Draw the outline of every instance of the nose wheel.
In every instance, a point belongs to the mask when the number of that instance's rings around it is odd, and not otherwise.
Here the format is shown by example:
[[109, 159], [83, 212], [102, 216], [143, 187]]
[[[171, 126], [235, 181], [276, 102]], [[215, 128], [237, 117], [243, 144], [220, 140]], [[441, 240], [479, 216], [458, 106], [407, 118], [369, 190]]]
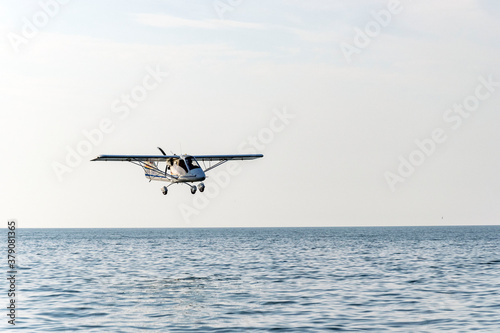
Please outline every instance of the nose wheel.
[[194, 194], [195, 194], [198, 189], [200, 192], [204, 192], [205, 188], [205, 185], [203, 183], [199, 183], [197, 187], [195, 185], [191, 186], [191, 193]]

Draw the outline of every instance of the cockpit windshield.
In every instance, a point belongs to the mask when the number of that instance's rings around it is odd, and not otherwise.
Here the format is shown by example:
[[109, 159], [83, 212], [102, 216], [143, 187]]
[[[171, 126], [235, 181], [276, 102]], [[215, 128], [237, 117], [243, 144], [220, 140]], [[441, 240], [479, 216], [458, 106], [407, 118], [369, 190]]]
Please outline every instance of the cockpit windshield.
[[187, 165], [189, 170], [195, 169], [200, 167], [198, 163], [193, 157], [190, 156], [185, 158], [185, 161]]

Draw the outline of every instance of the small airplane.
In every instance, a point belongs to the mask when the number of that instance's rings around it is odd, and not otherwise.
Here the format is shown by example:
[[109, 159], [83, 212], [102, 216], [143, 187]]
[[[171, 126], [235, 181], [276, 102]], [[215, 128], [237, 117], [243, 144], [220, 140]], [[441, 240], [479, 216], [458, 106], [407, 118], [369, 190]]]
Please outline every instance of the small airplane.
[[[90, 161], [127, 161], [142, 167], [145, 173], [146, 178], [151, 180], [171, 182], [168, 186], [163, 186], [161, 190], [165, 196], [168, 192], [168, 187], [174, 184], [182, 183], [190, 186], [192, 195], [196, 193], [197, 189], [201, 192], [206, 188], [203, 182], [206, 178], [205, 173], [231, 160], [250, 160], [263, 157], [263, 154], [217, 155], [175, 155], [166, 155], [162, 148], [158, 147], [162, 155], [101, 155]], [[165, 162], [165, 168], [159, 169], [158, 162]], [[204, 165], [204, 169], [202, 169], [198, 161], [202, 161]], [[197, 186], [188, 184], [200, 182]], [[208, 167], [205, 166], [204, 162], [210, 162]], [[209, 165], [214, 161], [219, 161], [213, 165]]]

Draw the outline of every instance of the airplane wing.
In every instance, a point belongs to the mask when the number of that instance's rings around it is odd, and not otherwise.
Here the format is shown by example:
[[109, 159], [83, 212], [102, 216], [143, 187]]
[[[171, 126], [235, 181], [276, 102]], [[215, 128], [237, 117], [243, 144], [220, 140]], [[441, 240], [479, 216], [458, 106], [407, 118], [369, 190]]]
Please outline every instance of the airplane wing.
[[250, 154], [244, 155], [241, 154], [237, 155], [193, 155], [194, 158], [199, 161], [216, 161], [241, 160], [250, 160], [263, 157], [263, 155], [261, 154]]
[[165, 161], [171, 158], [179, 158], [179, 155], [101, 155], [90, 161], [141, 161], [156, 162], [160, 162]]
[[[175, 155], [100, 155], [91, 161], [151, 161], [158, 162], [165, 161], [172, 158], [178, 158], [181, 156]], [[263, 157], [263, 154], [239, 154], [237, 155], [192, 155], [196, 160], [201, 161], [218, 161], [241, 160], [250, 160]]]
[[[147, 163], [156, 162], [162, 162], [166, 161], [170, 159], [177, 159], [181, 157], [177, 155], [101, 155], [96, 158], [90, 161], [126, 161], [145, 167]], [[214, 165], [210, 165], [204, 168], [204, 172], [211, 170], [223, 164], [228, 161], [233, 160], [250, 160], [263, 157], [263, 154], [239, 154], [237, 155], [192, 155], [196, 160], [205, 162], [206, 161], [210, 162], [215, 161], [219, 161]], [[157, 171], [161, 172], [159, 169]]]

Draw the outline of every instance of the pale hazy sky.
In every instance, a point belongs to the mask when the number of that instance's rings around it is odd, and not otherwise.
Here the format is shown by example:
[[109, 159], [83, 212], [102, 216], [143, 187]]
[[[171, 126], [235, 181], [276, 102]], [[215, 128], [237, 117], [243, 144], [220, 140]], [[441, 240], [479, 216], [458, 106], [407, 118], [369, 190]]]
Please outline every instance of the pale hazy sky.
[[[1, 220], [16, 218], [20, 227], [201, 227], [498, 224], [500, 217], [500, 70], [500, 4], [496, 1], [366, 1], [251, 1], [247, 0], [185, 1], [71, 1], [0, 1], [0, 56]], [[159, 190], [165, 183], [148, 181], [140, 168], [129, 163], [89, 161], [99, 154], [158, 154], [157, 145], [168, 151], [197, 154], [264, 153], [264, 159], [228, 164], [208, 173], [207, 193], [192, 195], [186, 185], [173, 185], [166, 197]]]

